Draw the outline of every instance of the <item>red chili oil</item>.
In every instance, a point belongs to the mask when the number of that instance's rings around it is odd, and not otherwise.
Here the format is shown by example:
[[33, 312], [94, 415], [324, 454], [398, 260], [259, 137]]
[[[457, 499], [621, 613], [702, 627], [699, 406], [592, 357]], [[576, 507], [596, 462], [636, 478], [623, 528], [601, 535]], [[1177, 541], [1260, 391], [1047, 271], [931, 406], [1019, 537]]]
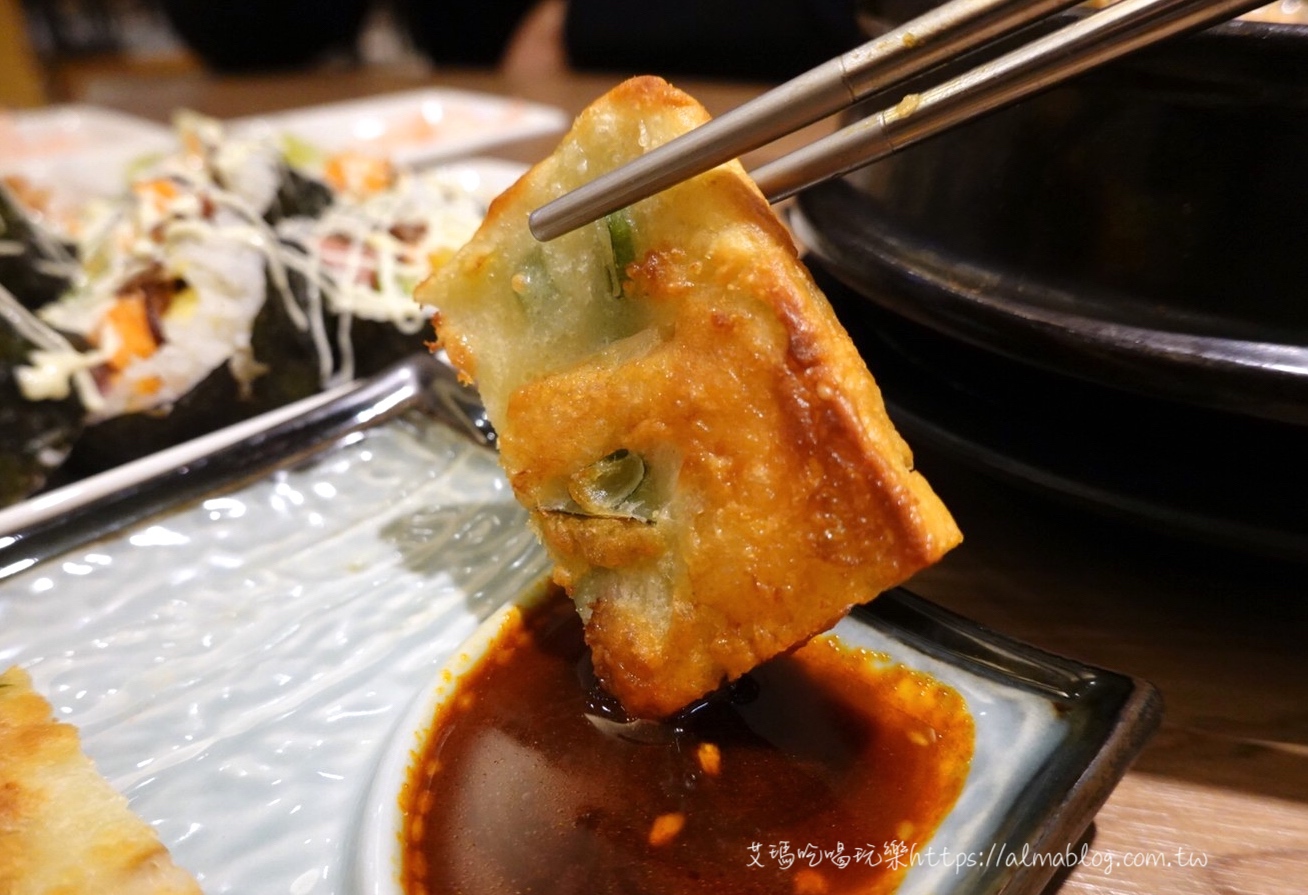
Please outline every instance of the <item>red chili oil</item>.
[[579, 619], [565, 595], [553, 595], [508, 628], [433, 722], [433, 734], [414, 764], [400, 801], [407, 817], [402, 875], [407, 895], [553, 893], [716, 893], [881, 893], [894, 891], [908, 865], [905, 855], [928, 840], [963, 788], [973, 749], [974, 725], [961, 694], [926, 675], [825, 636], [766, 664], [667, 722], [627, 722], [619, 707], [594, 681]]

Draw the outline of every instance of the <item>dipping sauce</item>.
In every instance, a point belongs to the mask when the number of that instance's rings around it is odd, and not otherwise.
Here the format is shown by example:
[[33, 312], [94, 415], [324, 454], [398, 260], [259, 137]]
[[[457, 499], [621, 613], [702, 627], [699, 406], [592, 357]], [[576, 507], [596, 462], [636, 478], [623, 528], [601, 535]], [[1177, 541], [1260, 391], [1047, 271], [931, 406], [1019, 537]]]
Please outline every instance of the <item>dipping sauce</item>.
[[760, 667], [732, 686], [665, 723], [631, 722], [593, 680], [580, 622], [569, 600], [559, 591], [508, 627], [433, 721], [433, 734], [413, 763], [401, 802], [407, 822], [403, 874], [406, 895], [551, 893], [880, 893], [893, 891], [909, 865], [911, 849], [923, 846], [958, 797], [968, 772], [974, 737], [973, 721], [960, 694], [928, 676], [826, 637]]

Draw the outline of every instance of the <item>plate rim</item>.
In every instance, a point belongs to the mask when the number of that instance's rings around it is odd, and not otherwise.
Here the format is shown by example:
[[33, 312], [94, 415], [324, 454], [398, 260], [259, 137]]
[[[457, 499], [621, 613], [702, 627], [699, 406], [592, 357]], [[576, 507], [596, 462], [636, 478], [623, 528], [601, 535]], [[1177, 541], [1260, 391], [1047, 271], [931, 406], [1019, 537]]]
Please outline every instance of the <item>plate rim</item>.
[[1025, 301], [1021, 296], [1023, 282], [1017, 275], [967, 260], [947, 262], [906, 234], [894, 234], [860, 197], [859, 189], [847, 181], [835, 180], [812, 187], [798, 196], [789, 218], [800, 243], [871, 304], [932, 330], [1005, 357], [1052, 372], [1134, 393], [1295, 425], [1308, 425], [1308, 346], [1246, 338], [1201, 335], [1144, 326], [1068, 309], [1058, 309]]
[[12, 170], [22, 174], [22, 169], [57, 158], [85, 156], [89, 158], [120, 146], [134, 146], [138, 144], [150, 144], [173, 139], [173, 133], [168, 127], [155, 121], [110, 107], [88, 103], [77, 102], [57, 104], [28, 109], [9, 109], [2, 112], [20, 130], [26, 127], [47, 127], [54, 130], [63, 119], [75, 119], [79, 122], [103, 122], [125, 132], [108, 140], [102, 137], [94, 143], [53, 150], [43, 149], [40, 153], [11, 158], [0, 152], [0, 170]]
[[563, 132], [570, 120], [561, 107], [519, 97], [510, 97], [463, 88], [455, 88], [436, 85], [379, 93], [357, 98], [338, 100], [225, 119], [224, 125], [231, 134], [275, 132], [280, 129], [292, 130], [295, 121], [357, 117], [390, 105], [417, 104], [429, 100], [464, 103], [488, 109], [522, 109], [528, 116], [524, 121], [512, 126], [481, 132], [439, 145], [405, 146], [388, 150], [388, 157], [399, 163], [418, 168], [534, 137]]
[[[1058, 750], [1033, 776], [1037, 782], [1002, 820], [1009, 837], [1023, 837], [1032, 854], [1060, 854], [1080, 841], [1111, 793], [1162, 723], [1164, 707], [1160, 690], [1141, 678], [1059, 655], [992, 629], [915, 594], [911, 589], [899, 586], [854, 609], [853, 616], [875, 627], [899, 631], [918, 648], [952, 664], [1011, 685], [1023, 675], [1002, 678], [997, 669], [1017, 665], [1042, 672], [1042, 680], [1026, 682], [1054, 698], [1061, 715], [1074, 724], [1091, 725], [1092, 739], [1076, 738], [1074, 750]], [[1051, 862], [1033, 861], [1006, 867], [1001, 864], [986, 867], [975, 895], [1038, 895], [1061, 869]], [[1056, 798], [1048, 798], [1048, 790], [1057, 788]]]

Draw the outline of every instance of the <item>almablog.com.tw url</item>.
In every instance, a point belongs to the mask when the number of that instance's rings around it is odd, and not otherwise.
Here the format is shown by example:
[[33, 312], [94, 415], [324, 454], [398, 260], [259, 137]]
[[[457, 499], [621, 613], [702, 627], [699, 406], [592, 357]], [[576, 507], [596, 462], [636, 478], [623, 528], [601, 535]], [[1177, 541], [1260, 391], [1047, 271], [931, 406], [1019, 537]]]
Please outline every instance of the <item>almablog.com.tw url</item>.
[[895, 839], [878, 847], [870, 845], [847, 846], [842, 842], [826, 849], [812, 844], [795, 845], [787, 841], [768, 844], [753, 842], [748, 847], [747, 867], [758, 868], [773, 866], [785, 870], [795, 867], [844, 869], [853, 866], [883, 867], [894, 872], [917, 866], [950, 868], [957, 872], [996, 867], [1043, 867], [1057, 870], [1075, 867], [1091, 868], [1109, 876], [1117, 869], [1157, 867], [1164, 868], [1205, 867], [1209, 861], [1205, 853], [1181, 847], [1174, 850], [1112, 851], [1091, 849], [1088, 844], [1051, 851], [1041, 851], [1025, 846], [1015, 850], [1003, 843], [992, 844], [987, 850], [959, 851], [931, 846], [921, 848]]

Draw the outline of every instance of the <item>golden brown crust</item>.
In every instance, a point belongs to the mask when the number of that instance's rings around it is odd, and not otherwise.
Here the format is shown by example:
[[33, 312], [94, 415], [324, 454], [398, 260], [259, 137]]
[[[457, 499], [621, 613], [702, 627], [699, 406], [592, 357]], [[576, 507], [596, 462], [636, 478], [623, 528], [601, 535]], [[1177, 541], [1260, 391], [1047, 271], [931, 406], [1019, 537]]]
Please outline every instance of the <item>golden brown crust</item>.
[[[891, 424], [867, 367], [799, 259], [788, 233], [738, 163], [727, 164], [629, 208], [619, 216], [540, 246], [525, 229], [526, 213], [554, 196], [708, 119], [699, 105], [657, 78], [627, 81], [587, 109], [558, 149], [495, 202], [482, 229], [444, 273], [424, 287], [424, 299], [438, 307], [437, 332], [455, 365], [477, 383], [500, 437], [501, 459], [512, 485], [555, 562], [555, 577], [579, 603], [598, 676], [634, 715], [663, 716], [831, 625], [846, 611], [933, 562], [961, 539], [947, 511], [913, 467], [910, 451]], [[611, 512], [577, 501], [615, 463], [628, 475], [631, 454], [644, 462], [640, 488]], [[628, 229], [632, 249], [613, 292], [606, 291], [602, 260], [623, 254]]]
[[198, 883], [176, 866], [150, 826], [130, 812], [126, 799], [112, 789], [82, 752], [75, 728], [53, 720], [50, 704], [32, 689], [29, 676], [19, 668], [12, 668], [0, 675], [0, 891], [8, 895], [72, 895], [77, 892], [108, 895], [200, 895]]

